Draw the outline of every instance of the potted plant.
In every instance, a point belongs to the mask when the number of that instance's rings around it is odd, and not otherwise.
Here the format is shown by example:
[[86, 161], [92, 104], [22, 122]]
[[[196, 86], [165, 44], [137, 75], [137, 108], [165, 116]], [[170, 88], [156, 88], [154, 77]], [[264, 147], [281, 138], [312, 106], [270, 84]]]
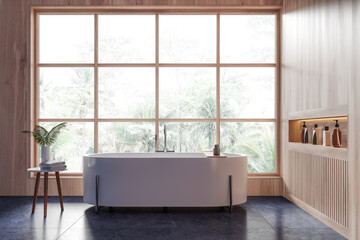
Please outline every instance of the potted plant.
[[41, 147], [41, 162], [46, 162], [50, 161], [50, 146], [54, 144], [56, 140], [60, 133], [60, 130], [66, 127], [67, 123], [63, 122], [55, 126], [49, 131], [48, 131], [43, 127], [39, 125], [36, 125], [33, 131], [22, 131], [22, 133], [30, 133], [34, 136], [35, 140]]

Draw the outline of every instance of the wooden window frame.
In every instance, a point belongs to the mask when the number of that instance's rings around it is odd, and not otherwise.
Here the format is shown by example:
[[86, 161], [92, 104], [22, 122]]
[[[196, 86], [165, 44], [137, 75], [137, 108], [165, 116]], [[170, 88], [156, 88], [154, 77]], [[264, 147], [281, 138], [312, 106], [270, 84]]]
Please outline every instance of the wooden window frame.
[[[40, 122], [94, 122], [94, 153], [98, 153], [98, 130], [99, 122], [155, 122], [155, 132], [159, 137], [159, 122], [212, 122], [216, 123], [216, 142], [219, 143], [220, 139], [220, 124], [223, 122], [275, 122], [275, 172], [267, 173], [248, 173], [248, 176], [280, 176], [280, 76], [280, 70], [281, 22], [280, 10], [276, 8], [261, 9], [234, 7], [229, 8], [225, 7], [211, 8], [213, 7], [164, 7], [122, 7], [100, 8], [78, 7], [31, 7], [31, 77], [32, 82], [31, 87], [31, 129]], [[217, 115], [215, 119], [165, 119], [159, 118], [159, 69], [162, 67], [212, 67], [216, 68], [216, 105]], [[102, 118], [98, 117], [98, 71], [99, 67], [150, 67], [155, 68], [155, 119]], [[222, 119], [220, 116], [220, 71], [221, 67], [271, 67], [275, 68], [275, 118], [244, 118]], [[39, 83], [39, 67], [94, 67], [94, 117], [82, 119], [76, 118], [39, 118]], [[107, 14], [134, 15], [144, 14], [149, 15], [155, 15], [155, 63], [127, 64], [128, 63], [114, 64], [98, 63], [98, 16]], [[159, 63], [159, 15], [173, 15], [177, 14], [184, 15], [216, 15], [216, 63], [179, 64], [175, 63]], [[275, 59], [275, 63], [243, 63], [239, 64], [231, 63], [228, 64], [220, 63], [220, 15], [231, 14], [258, 15], [262, 14], [269, 15], [274, 15], [276, 20]], [[68, 63], [64, 64], [58, 63], [39, 63], [39, 15], [68, 15], [72, 14], [76, 15], [85, 14], [94, 16], [94, 63]], [[30, 165], [33, 167], [38, 165], [38, 154], [39, 150], [38, 146], [32, 138], [31, 143], [31, 161]], [[64, 172], [63, 175], [70, 177], [81, 177], [83, 173], [68, 173]], [[158, 141], [156, 148], [160, 147]]]

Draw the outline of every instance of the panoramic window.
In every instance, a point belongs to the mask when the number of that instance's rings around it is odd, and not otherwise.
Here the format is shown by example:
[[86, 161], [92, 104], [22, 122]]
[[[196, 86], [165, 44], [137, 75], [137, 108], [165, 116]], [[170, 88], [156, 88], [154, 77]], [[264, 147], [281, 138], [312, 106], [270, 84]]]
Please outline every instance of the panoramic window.
[[38, 13], [35, 43], [36, 48], [35, 81], [35, 107], [36, 111], [35, 122], [49, 128], [61, 122], [70, 122], [51, 150], [55, 159], [66, 161], [70, 173], [82, 173], [82, 156], [89, 153], [122, 152], [153, 152], [164, 147], [163, 128], [167, 126], [167, 147], [178, 152], [200, 152], [213, 149], [214, 144], [219, 143], [223, 152], [244, 154], [248, 156], [248, 173], [276, 173], [276, 88], [277, 82], [276, 41], [276, 14], [229, 14], [223, 13], [195, 14], [163, 13], [121, 14], [102, 14], [94, 12], [78, 14], [48, 14]]

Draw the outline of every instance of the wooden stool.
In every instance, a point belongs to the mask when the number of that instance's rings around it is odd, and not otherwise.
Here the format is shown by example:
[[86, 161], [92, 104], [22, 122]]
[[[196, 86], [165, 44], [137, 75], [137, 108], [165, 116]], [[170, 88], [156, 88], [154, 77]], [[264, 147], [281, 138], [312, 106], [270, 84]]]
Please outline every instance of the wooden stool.
[[[36, 174], [36, 181], [35, 185], [33, 202], [32, 211], [32, 215], [35, 211], [35, 210], [37, 199], [38, 192], [40, 180], [40, 177], [41, 173], [44, 173], [44, 217], [48, 216], [47, 215], [47, 207], [48, 187], [48, 173], [50, 172], [54, 172], [54, 171], [50, 171], [42, 170], [38, 167], [39, 168], [30, 168], [26, 171], [31, 172], [35, 172]], [[62, 193], [61, 188], [59, 171], [55, 171], [56, 178], [57, 183], [58, 193], [60, 201], [61, 211], [64, 211]], [[62, 170], [65, 171], [67, 170]]]

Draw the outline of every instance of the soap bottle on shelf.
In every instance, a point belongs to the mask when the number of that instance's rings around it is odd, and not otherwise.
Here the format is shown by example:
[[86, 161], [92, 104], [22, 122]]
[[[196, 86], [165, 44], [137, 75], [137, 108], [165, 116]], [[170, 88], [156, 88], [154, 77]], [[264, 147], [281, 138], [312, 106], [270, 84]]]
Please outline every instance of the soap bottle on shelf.
[[329, 126], [325, 126], [325, 128], [323, 132], [323, 146], [331, 146], [331, 136], [329, 128]]
[[300, 130], [301, 143], [308, 143], [308, 129], [307, 129], [305, 121], [304, 120], [303, 125], [301, 131]]
[[316, 123], [314, 126], [312, 139], [312, 143], [315, 145], [321, 144], [319, 142], [319, 131], [318, 126]]
[[332, 143], [333, 147], [335, 147], [340, 148], [342, 145], [341, 132], [339, 128], [339, 125], [338, 120], [333, 120], [336, 122], [335, 127], [334, 131], [333, 129], [332, 139]]

